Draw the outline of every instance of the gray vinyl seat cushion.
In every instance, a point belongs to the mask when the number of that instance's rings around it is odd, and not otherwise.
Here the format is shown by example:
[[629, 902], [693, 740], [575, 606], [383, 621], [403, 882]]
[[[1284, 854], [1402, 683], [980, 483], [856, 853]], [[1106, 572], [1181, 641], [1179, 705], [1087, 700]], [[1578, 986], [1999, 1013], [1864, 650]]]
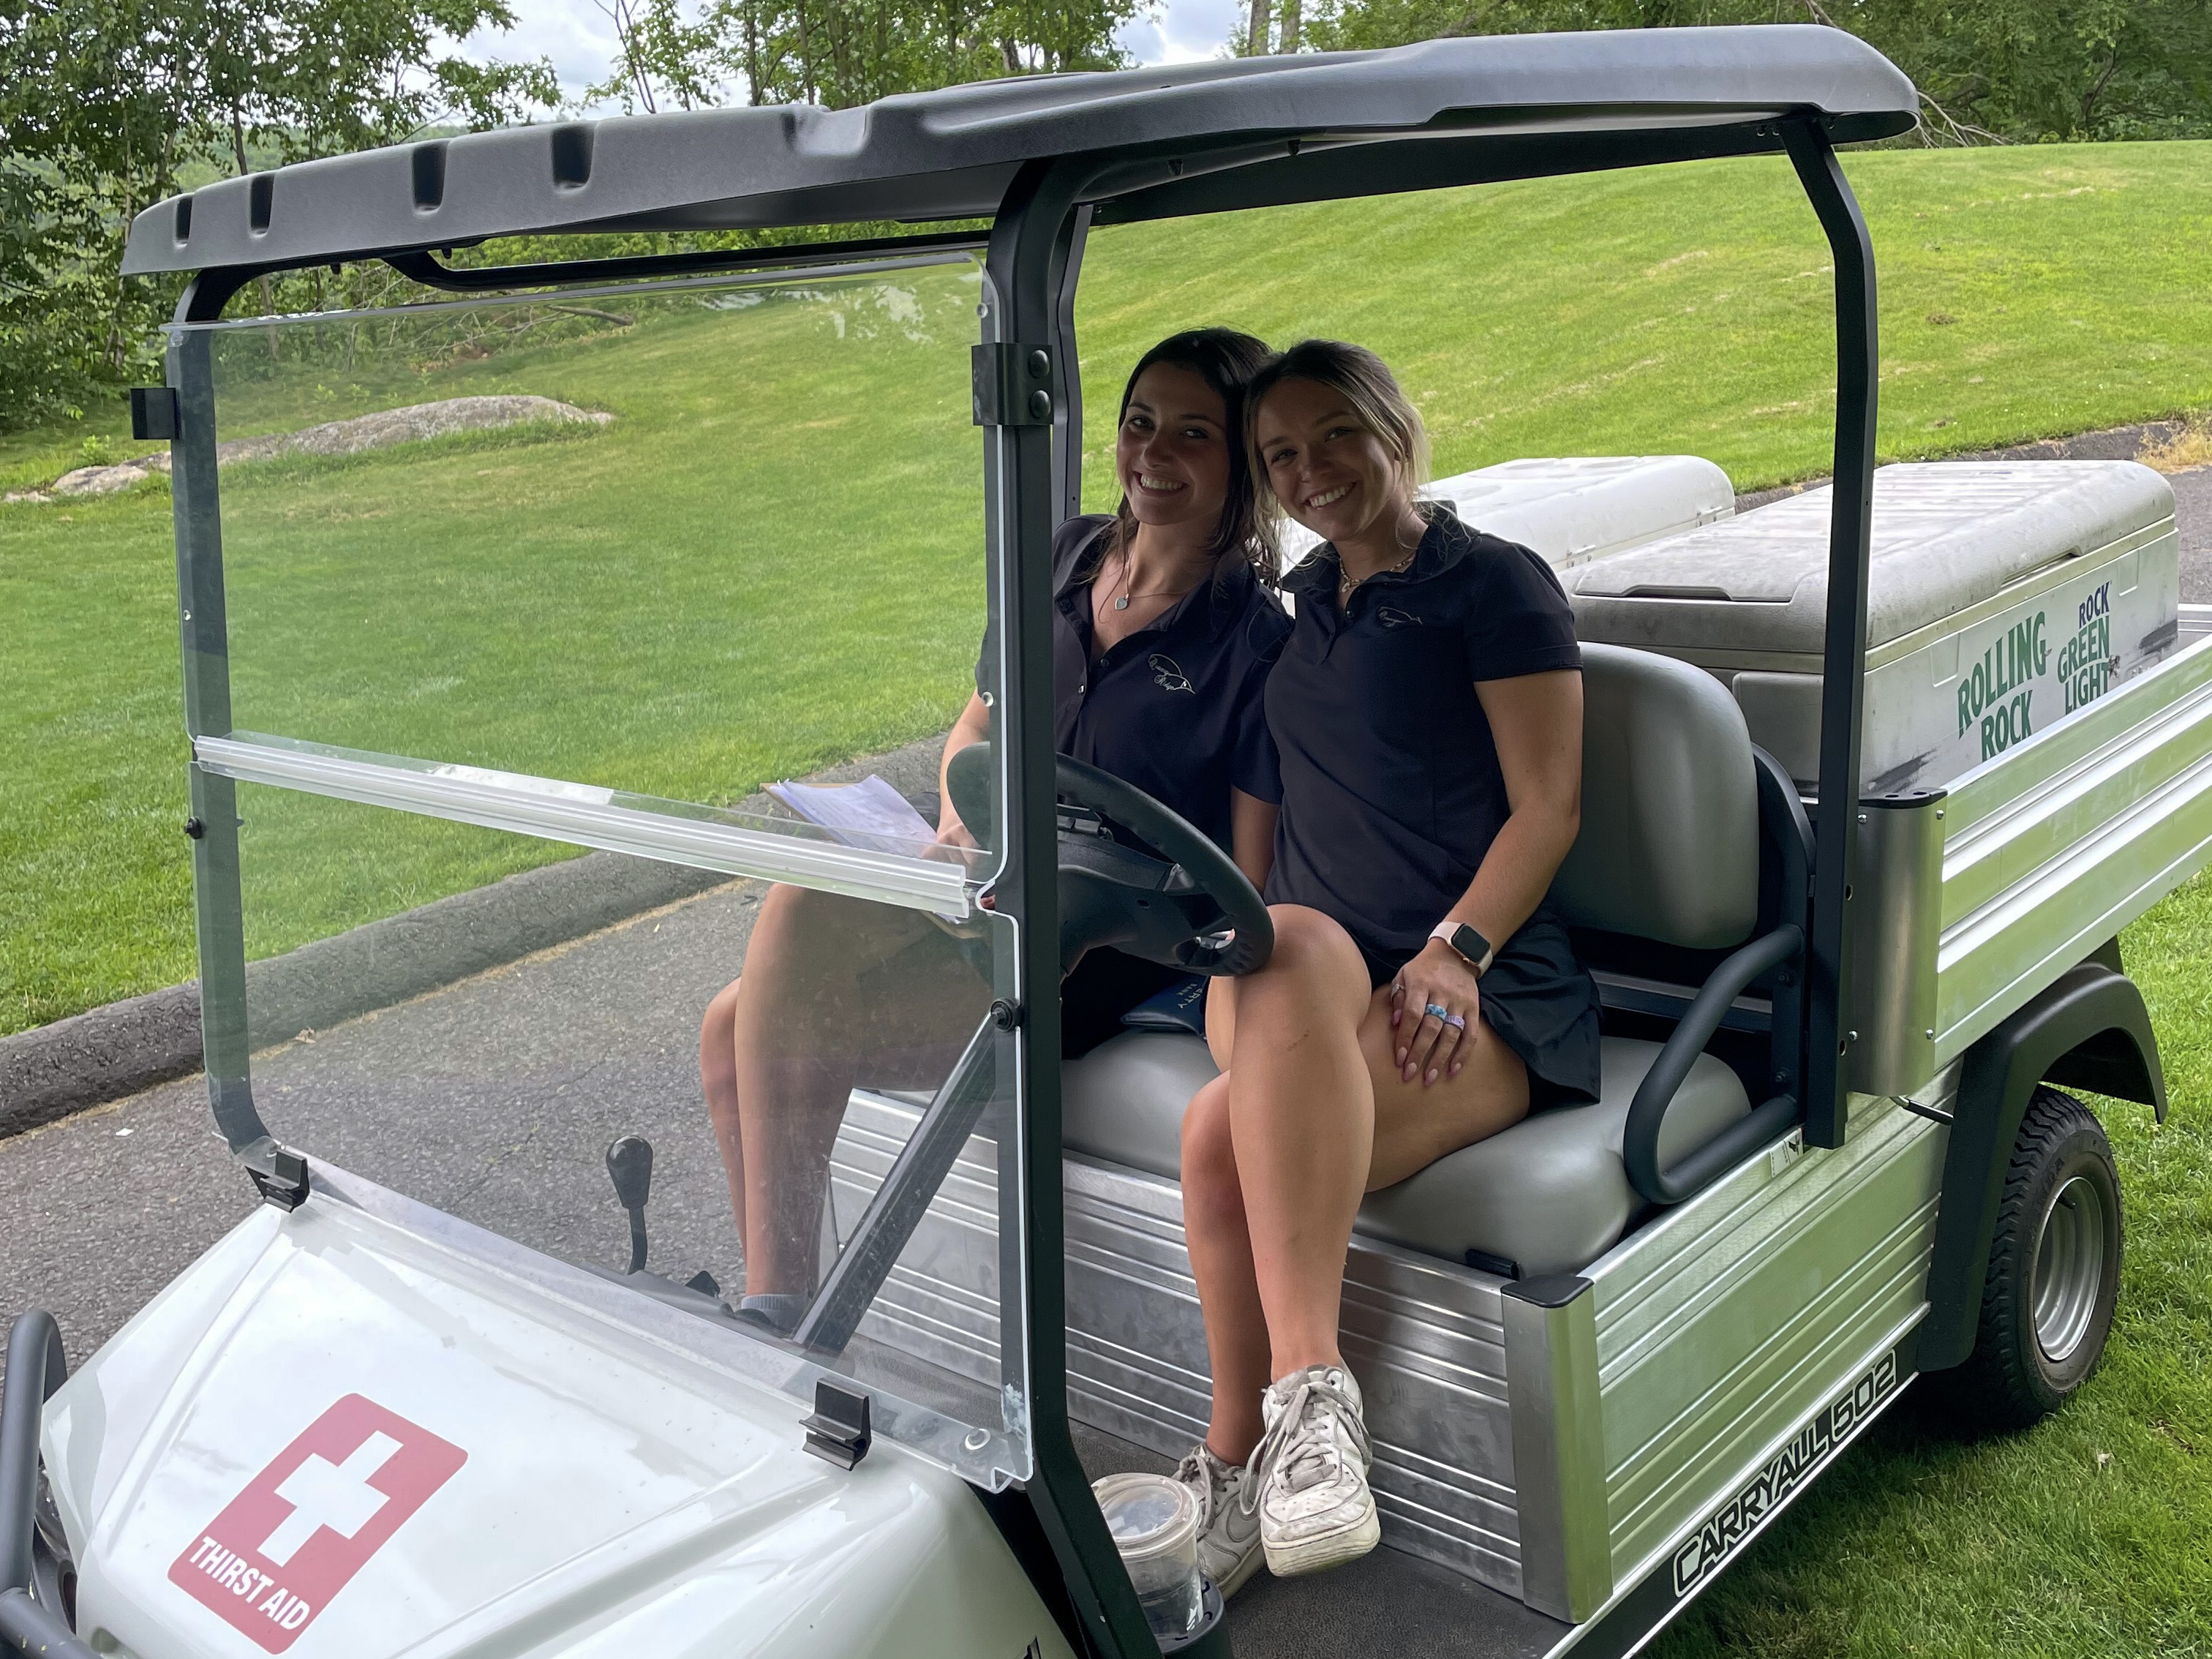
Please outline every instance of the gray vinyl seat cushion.
[[[1361, 1234], [1454, 1262], [1464, 1262], [1470, 1249], [1510, 1261], [1528, 1275], [1577, 1270], [1609, 1249], [1644, 1206], [1628, 1182], [1621, 1155], [1624, 1126], [1632, 1095], [1660, 1050], [1656, 1043], [1609, 1036], [1601, 1041], [1602, 1093], [1598, 1102], [1540, 1111], [1502, 1133], [1447, 1156], [1403, 1182], [1367, 1197], [1355, 1226]], [[1188, 1100], [1217, 1073], [1204, 1042], [1190, 1036], [1130, 1030], [1062, 1067], [1063, 1140], [1068, 1150], [1172, 1180], [1179, 1178], [1180, 1126]], [[1711, 1054], [1701, 1054], [1683, 1084], [1661, 1138], [1662, 1167], [1671, 1165], [1749, 1111], [1749, 1102], [1735, 1073]]]

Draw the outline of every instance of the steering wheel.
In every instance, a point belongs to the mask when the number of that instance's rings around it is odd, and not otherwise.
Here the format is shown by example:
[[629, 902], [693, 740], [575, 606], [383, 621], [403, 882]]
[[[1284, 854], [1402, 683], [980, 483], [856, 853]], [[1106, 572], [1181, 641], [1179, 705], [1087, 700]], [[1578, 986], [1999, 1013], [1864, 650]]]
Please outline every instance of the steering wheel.
[[[1272, 951], [1273, 927], [1264, 901], [1227, 853], [1181, 816], [1124, 780], [1063, 755], [1056, 757], [1055, 788], [1062, 806], [1057, 838], [1062, 975], [1069, 973], [1087, 950], [1108, 945], [1143, 959], [1206, 975], [1243, 975], [1264, 965]], [[962, 820], [987, 845], [995, 839], [989, 744], [979, 742], [955, 753], [946, 769], [947, 790]], [[1155, 859], [1117, 842], [1100, 818], [1127, 829], [1161, 856]]]

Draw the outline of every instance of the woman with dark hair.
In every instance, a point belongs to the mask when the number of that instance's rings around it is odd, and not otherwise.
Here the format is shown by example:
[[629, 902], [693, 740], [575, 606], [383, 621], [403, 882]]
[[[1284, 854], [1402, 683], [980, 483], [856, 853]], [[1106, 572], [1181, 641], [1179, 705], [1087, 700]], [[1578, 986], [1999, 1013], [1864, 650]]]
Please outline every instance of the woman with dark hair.
[[1261, 1553], [1276, 1574], [1314, 1571], [1364, 1554], [1378, 1539], [1360, 1391], [1337, 1345], [1346, 1250], [1361, 1199], [1553, 1102], [1595, 1097], [1600, 1084], [1596, 989], [1543, 900], [1580, 827], [1581, 661], [1567, 600], [1549, 567], [1530, 550], [1468, 529], [1447, 506], [1415, 501], [1426, 454], [1420, 418], [1378, 357], [1358, 346], [1309, 340], [1254, 379], [1250, 436], [1262, 499], [1325, 540], [1285, 583], [1296, 598], [1296, 625], [1265, 695], [1284, 785], [1276, 855], [1267, 889], [1277, 943], [1264, 969], [1210, 986], [1207, 1037], [1222, 1074], [1197, 1094], [1184, 1118], [1181, 1166], [1188, 1243], [1207, 1333], [1215, 1392], [1207, 1436], [1184, 1464], [1194, 1484], [1236, 1486], [1240, 1502], [1212, 1528], [1218, 1552]]
[[[1243, 423], [1245, 385], [1270, 356], [1261, 341], [1218, 327], [1177, 334], [1145, 354], [1124, 389], [1116, 436], [1117, 513], [1072, 519], [1054, 540], [1055, 739], [1059, 750], [1134, 782], [1226, 848], [1255, 884], [1264, 884], [1272, 854], [1279, 788], [1262, 705], [1263, 684], [1291, 625], [1270, 589], [1275, 576], [1273, 542], [1259, 530]], [[744, 1247], [746, 1282], [740, 1312], [787, 1332], [801, 1315], [813, 1285], [828, 1160], [853, 1085], [927, 1086], [942, 1079], [991, 995], [955, 942], [925, 914], [779, 884], [763, 899], [743, 975], [709, 1003], [701, 1028], [700, 1070]], [[1124, 1013], [1177, 978], [1176, 970], [1103, 949], [1088, 953], [1062, 986], [1064, 1052], [1079, 1054], [1115, 1033]], [[948, 737], [940, 764], [989, 733], [992, 710], [979, 685]], [[945, 793], [938, 841], [975, 847]]]

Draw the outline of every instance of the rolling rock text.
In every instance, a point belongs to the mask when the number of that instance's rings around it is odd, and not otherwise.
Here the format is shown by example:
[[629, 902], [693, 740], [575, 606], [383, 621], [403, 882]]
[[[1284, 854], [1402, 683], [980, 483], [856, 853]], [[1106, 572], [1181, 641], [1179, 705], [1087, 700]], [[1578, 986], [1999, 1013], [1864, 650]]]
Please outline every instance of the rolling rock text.
[[[1958, 734], [1964, 738], [1978, 725], [1980, 760], [1985, 761], [2033, 735], [2039, 712], [2034, 703], [2035, 683], [2051, 671], [2054, 651], [2048, 611], [2012, 623], [1959, 679], [1956, 698]], [[2111, 583], [2105, 582], [2090, 592], [2075, 607], [2074, 633], [2056, 648], [2057, 689], [2063, 702], [2060, 715], [2070, 714], [2104, 696], [2117, 678], [2118, 664], [2111, 648]]]

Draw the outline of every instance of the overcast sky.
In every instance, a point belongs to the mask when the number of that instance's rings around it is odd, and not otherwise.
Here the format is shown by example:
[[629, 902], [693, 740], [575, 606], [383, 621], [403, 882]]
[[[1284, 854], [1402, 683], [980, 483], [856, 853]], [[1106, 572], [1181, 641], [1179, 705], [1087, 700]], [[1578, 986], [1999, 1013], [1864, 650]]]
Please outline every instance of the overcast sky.
[[[465, 44], [467, 57], [516, 59], [550, 58], [570, 98], [605, 75], [615, 50], [615, 33], [608, 15], [594, 0], [511, 0], [518, 24], [510, 33], [481, 32]], [[1213, 57], [1229, 38], [1243, 14], [1240, 0], [1164, 0], [1155, 19], [1139, 19], [1123, 29], [1121, 41], [1140, 63], [1182, 62]]]

